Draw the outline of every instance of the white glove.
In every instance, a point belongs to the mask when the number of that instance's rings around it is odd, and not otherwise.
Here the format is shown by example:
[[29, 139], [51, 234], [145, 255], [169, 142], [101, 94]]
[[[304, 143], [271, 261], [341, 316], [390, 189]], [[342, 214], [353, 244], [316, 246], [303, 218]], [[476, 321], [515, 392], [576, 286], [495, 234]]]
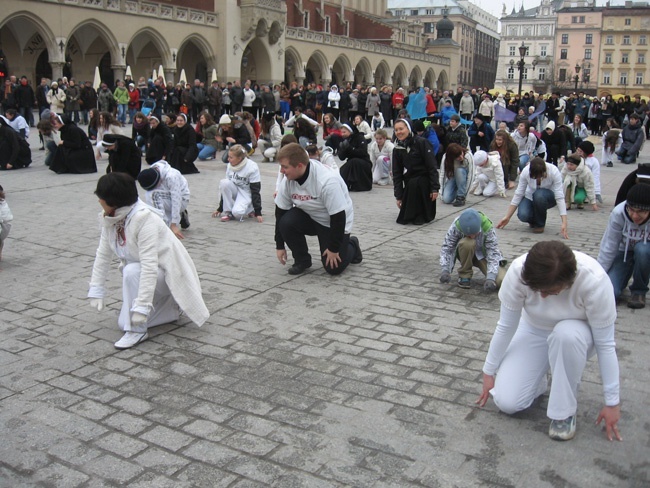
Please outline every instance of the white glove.
[[95, 308], [99, 311], [102, 311], [104, 308], [104, 299], [102, 298], [92, 298], [91, 297], [90, 302], [91, 307]]
[[147, 316], [138, 312], [133, 312], [131, 318], [131, 324], [136, 326], [140, 325], [145, 324], [147, 320]]

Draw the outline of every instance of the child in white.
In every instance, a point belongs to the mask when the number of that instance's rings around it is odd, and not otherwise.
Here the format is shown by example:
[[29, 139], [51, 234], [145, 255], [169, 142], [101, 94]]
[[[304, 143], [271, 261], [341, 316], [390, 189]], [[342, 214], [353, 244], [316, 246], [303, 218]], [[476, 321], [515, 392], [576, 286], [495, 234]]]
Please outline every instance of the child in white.
[[374, 141], [369, 144], [368, 151], [373, 166], [372, 170], [373, 178], [373, 182], [382, 186], [388, 185], [391, 181], [392, 155], [395, 144], [388, 140], [387, 132], [383, 128], [377, 130], [374, 135]]
[[8, 235], [10, 231], [11, 227], [11, 221], [13, 220], [13, 216], [5, 198], [5, 194], [1, 185], [0, 188], [0, 262], [2, 259], [2, 250], [4, 246], [4, 242]]
[[597, 202], [602, 204], [603, 202], [601, 195], [600, 168], [600, 162], [594, 157], [595, 147], [590, 141], [584, 141], [577, 146], [576, 154], [583, 158], [586, 166], [590, 169], [593, 176], [595, 196]]
[[222, 215], [221, 220], [225, 222], [231, 220], [243, 220], [245, 216], [255, 216], [259, 223], [263, 222], [260, 191], [261, 187], [261, 177], [258, 165], [253, 161], [246, 157], [247, 153], [246, 149], [240, 145], [234, 145], [229, 149], [228, 156], [229, 163], [226, 172], [226, 177], [220, 181], [219, 188], [221, 196], [220, 207], [213, 214], [213, 218]]
[[354, 125], [357, 127], [358, 131], [364, 134], [365, 139], [370, 140], [372, 139], [372, 130], [369, 124], [365, 120], [362, 115], [356, 115], [354, 119]]
[[385, 126], [385, 120], [382, 113], [378, 112], [373, 115], [371, 122], [372, 126], [373, 127], [371, 127], [373, 131], [377, 131], [379, 129], [383, 129]]
[[484, 151], [480, 150], [474, 154], [475, 179], [473, 186], [475, 189], [473, 195], [480, 196], [490, 197], [497, 194], [502, 197], [506, 198], [506, 190], [505, 190], [503, 169], [498, 151], [493, 151], [488, 154]]
[[591, 171], [585, 164], [583, 159], [577, 154], [572, 154], [567, 160], [561, 170], [562, 178], [566, 201], [566, 206], [569, 210], [573, 203], [577, 204], [578, 209], [582, 209], [586, 200], [591, 203], [594, 211], [598, 210], [595, 197], [594, 184], [594, 180]]

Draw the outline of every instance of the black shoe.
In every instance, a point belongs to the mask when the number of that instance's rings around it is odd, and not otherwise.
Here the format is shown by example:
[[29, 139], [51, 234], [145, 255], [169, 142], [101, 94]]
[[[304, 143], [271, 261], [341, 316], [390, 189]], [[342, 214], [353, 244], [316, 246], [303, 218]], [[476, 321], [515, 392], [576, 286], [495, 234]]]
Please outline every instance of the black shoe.
[[454, 201], [452, 205], [455, 207], [460, 207], [465, 205], [465, 198], [461, 197], [457, 197], [455, 201]]
[[356, 250], [355, 256], [350, 260], [351, 264], [358, 264], [362, 262], [363, 261], [363, 257], [358, 238], [352, 235], [349, 239], [353, 244]]
[[610, 161], [608, 161], [606, 165], [606, 167], [613, 167], [613, 163]]
[[189, 215], [187, 210], [185, 210], [181, 212], [180, 223], [181, 229], [185, 230], [186, 229], [190, 227]]
[[288, 274], [293, 275], [298, 275], [304, 273], [307, 269], [311, 267], [311, 263], [307, 264], [303, 264], [295, 263], [288, 270]]
[[40, 147], [39, 150], [42, 151], [46, 149], [44, 147]]

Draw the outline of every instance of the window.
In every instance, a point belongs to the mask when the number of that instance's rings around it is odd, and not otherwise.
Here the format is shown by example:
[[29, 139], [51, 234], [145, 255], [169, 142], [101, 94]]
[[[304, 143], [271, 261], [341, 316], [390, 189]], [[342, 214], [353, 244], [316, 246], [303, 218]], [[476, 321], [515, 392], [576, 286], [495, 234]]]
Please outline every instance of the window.
[[593, 34], [586, 34], [585, 44], [592, 44], [593, 42]]
[[511, 36], [516, 36], [517, 34], [517, 27], [515, 26], [511, 26], [510, 28], [509, 26], [508, 35]]
[[547, 47], [546, 45], [542, 45], [541, 47], [540, 45], [540, 56], [545, 57], [547, 56]]
[[435, 15], [435, 9], [426, 9], [426, 15]]
[[560, 59], [567, 59], [568, 54], [568, 50], [566, 49], [561, 49], [560, 54]]
[[607, 72], [604, 72], [603, 75], [603, 83], [604, 85], [608, 85], [611, 84], [611, 73]]
[[624, 22], [626, 26], [627, 26], [631, 25], [631, 18], [626, 18]]
[[621, 56], [621, 63], [629, 63], [629, 53], [622, 53]]
[[528, 68], [524, 68], [522, 74], [523, 72], [523, 79], [526, 80], [528, 79]]
[[637, 63], [640, 64], [645, 64], [645, 55], [644, 53], [640, 53], [638, 54]]
[[[345, 37], [349, 37], [350, 35], [350, 21], [346, 20], [344, 26], [344, 35]], [[419, 37], [418, 40], [419, 42]]]
[[641, 45], [646, 45], [647, 43], [647, 36], [645, 35], [640, 35], [639, 38], [638, 44]]
[[330, 16], [325, 16], [324, 31], [324, 32], [329, 33], [331, 33], [331, 20]]
[[568, 34], [562, 34], [561, 41], [562, 44], [568, 44]]
[[626, 72], [620, 73], [619, 84], [623, 85], [627, 85], [628, 81], [628, 76]]
[[397, 10], [395, 10], [395, 16], [402, 16], [404, 15], [404, 11], [399, 9]]
[[419, 12], [417, 9], [413, 9], [412, 11], [411, 9], [410, 15], [413, 16], [418, 16]]
[[637, 72], [636, 75], [635, 80], [635, 84], [638, 85], [642, 85], [644, 76], [643, 77], [643, 72]]
[[507, 73], [507, 79], [511, 80], [514, 79], [514, 67], [509, 67]]
[[560, 82], [562, 82], [566, 81], [566, 77], [567, 71], [565, 68], [561, 68], [560, 70], [559, 68], [559, 74], [558, 78]]
[[512, 56], [516, 56], [516, 46], [509, 46], [509, 55]]
[[584, 58], [584, 59], [589, 60], [593, 59], [592, 58], [592, 49], [585, 49]]
[[607, 35], [605, 44], [609, 45], [613, 45], [613, 35]]
[[433, 22], [425, 22], [424, 25], [424, 32], [427, 33], [434, 33], [435, 25]]
[[583, 82], [587, 84], [590, 82], [590, 69], [587, 68], [583, 70], [582, 74]]
[[307, 10], [306, 10], [303, 15], [303, 28], [308, 29], [310, 29], [310, 12]]
[[572, 23], [585, 23], [585, 16], [572, 16]]
[[545, 79], [546, 72], [546, 68], [539, 68], [538, 73], [538, 80], [540, 81], [544, 81]]
[[631, 39], [629, 35], [624, 35], [623, 38], [623, 45], [630, 45], [631, 43]]
[[613, 63], [612, 62], [612, 53], [605, 53], [605, 58], [604, 63], [609, 64]]

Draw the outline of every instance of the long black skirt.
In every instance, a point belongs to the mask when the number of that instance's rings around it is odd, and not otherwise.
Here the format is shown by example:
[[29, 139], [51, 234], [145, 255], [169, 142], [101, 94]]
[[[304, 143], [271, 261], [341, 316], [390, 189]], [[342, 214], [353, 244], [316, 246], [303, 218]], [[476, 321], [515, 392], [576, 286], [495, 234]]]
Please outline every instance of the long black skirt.
[[421, 225], [433, 221], [436, 214], [436, 201], [431, 201], [430, 194], [430, 181], [428, 176], [415, 176], [405, 181], [405, 186], [402, 201], [402, 205], [396, 222], [400, 224], [408, 224]]
[[350, 191], [370, 191], [372, 188], [372, 163], [368, 160], [360, 158], [349, 158], [346, 162], [340, 169], [340, 173], [347, 186]]

